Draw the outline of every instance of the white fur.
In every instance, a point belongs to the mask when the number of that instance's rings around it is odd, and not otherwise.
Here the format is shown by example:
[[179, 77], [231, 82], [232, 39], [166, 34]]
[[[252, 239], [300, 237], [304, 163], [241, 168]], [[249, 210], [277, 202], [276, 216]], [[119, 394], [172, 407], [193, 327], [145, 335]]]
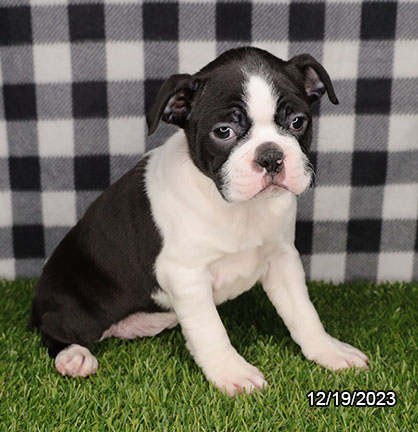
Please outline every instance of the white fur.
[[282, 189], [279, 196], [228, 204], [221, 196], [212, 181], [201, 173], [190, 160], [184, 133], [180, 131], [169, 139], [165, 145], [151, 152], [146, 177], [146, 182], [154, 218], [164, 240], [162, 250], [157, 259], [155, 269], [158, 282], [163, 291], [154, 297], [157, 302], [175, 311], [186, 339], [187, 346], [196, 361], [202, 368], [207, 378], [231, 395], [244, 389], [250, 391], [261, 388], [267, 384], [260, 372], [244, 360], [232, 346], [214, 305], [235, 297], [250, 288], [257, 280], [261, 280], [267, 293], [288, 327], [292, 335], [306, 356], [332, 369], [336, 369], [353, 365], [367, 367], [365, 356], [357, 350], [333, 339], [325, 332], [307, 293], [302, 266], [297, 252], [293, 245], [296, 213], [296, 199], [294, 194]]
[[124, 339], [132, 339], [139, 337], [155, 336], [156, 335], [165, 329], [173, 327], [179, 323], [174, 312], [158, 313], [146, 313], [140, 312], [131, 315], [124, 319], [113, 325], [103, 333], [101, 340], [110, 337], [118, 337]]
[[[311, 179], [311, 172], [307, 169], [308, 161], [295, 137], [283, 132], [274, 122], [274, 118], [278, 96], [273, 87], [266, 79], [256, 75], [248, 76], [248, 80], [245, 86], [245, 98], [248, 113], [253, 123], [248, 140], [242, 143], [233, 151], [223, 169], [223, 174], [227, 179], [223, 192], [224, 196], [230, 201], [235, 202], [247, 201], [263, 191], [265, 187], [265, 172], [254, 167], [255, 156], [257, 147], [266, 142], [271, 142], [280, 146], [284, 153], [283, 170], [277, 177], [281, 186], [296, 194], [300, 194], [309, 186]], [[284, 189], [273, 187], [265, 191], [272, 195], [281, 195]]]
[[55, 360], [55, 366], [59, 373], [64, 376], [67, 375], [74, 377], [78, 376], [83, 377], [87, 377], [87, 376], [95, 373], [98, 367], [98, 363], [97, 360], [88, 349], [77, 344], [73, 344], [60, 351]]

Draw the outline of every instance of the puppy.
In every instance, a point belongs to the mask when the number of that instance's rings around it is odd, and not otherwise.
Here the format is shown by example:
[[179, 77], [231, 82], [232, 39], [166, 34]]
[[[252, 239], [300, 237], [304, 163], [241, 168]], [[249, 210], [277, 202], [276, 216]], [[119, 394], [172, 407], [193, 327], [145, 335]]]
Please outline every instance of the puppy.
[[259, 281], [288, 328], [292, 337], [307, 358], [333, 370], [355, 366], [367, 369], [368, 358], [357, 349], [332, 337], [326, 333], [309, 298], [301, 262], [294, 245], [296, 209], [296, 196], [311, 186], [312, 172], [307, 156], [312, 136], [311, 105], [326, 93], [332, 103], [339, 104], [330, 79], [324, 68], [309, 54], [299, 55], [286, 62], [260, 49], [246, 47], [227, 51], [194, 75], [182, 74], [172, 76], [163, 84], [147, 117], [149, 135], [155, 131], [161, 119], [180, 128], [164, 145], [145, 154], [135, 167], [109, 188], [93, 203], [79, 222], [64, 238], [48, 261], [37, 284], [31, 317], [32, 327], [38, 328], [58, 371], [63, 375], [85, 377], [96, 372], [99, 363], [89, 350], [90, 345], [107, 337], [133, 338], [155, 335], [180, 323], [189, 351], [208, 379], [229, 395], [263, 388], [267, 383], [262, 373], [240, 356], [230, 342], [215, 306], [244, 293]]

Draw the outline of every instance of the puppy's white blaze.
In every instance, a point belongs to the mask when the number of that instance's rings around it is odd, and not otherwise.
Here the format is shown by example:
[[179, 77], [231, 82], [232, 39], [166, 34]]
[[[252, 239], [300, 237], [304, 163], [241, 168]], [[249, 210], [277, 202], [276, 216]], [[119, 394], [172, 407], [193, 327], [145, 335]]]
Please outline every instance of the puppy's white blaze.
[[[283, 133], [274, 120], [278, 96], [272, 84], [263, 76], [250, 75], [244, 87], [244, 98], [252, 125], [248, 139], [236, 148], [231, 154], [223, 169], [224, 184], [223, 193], [226, 199], [233, 202], [239, 202], [246, 201], [256, 196], [265, 186], [265, 171], [255, 169], [256, 150], [258, 146], [266, 142], [273, 142], [280, 146], [284, 152], [283, 169], [280, 179], [280, 186], [296, 194], [300, 194], [309, 186], [311, 179], [311, 172], [307, 169], [308, 160], [302, 151], [296, 138], [288, 134]], [[278, 187], [267, 192], [264, 196], [277, 195], [283, 193]]]
[[244, 99], [247, 105], [249, 115], [256, 125], [262, 124], [266, 125], [270, 124], [274, 116], [276, 108], [276, 101], [278, 97], [272, 86], [261, 76], [253, 75], [249, 77], [244, 89]]

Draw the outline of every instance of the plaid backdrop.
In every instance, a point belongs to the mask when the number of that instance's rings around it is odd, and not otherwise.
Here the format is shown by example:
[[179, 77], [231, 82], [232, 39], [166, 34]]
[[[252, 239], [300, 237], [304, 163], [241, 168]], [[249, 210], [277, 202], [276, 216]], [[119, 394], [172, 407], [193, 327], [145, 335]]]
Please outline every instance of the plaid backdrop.
[[312, 158], [317, 170], [316, 187], [299, 198], [297, 242], [309, 278], [330, 280], [418, 280], [418, 115], [418, 3], [414, 1], [255, 1], [251, 2], [179, 1], [118, 1], [0, 0], [0, 275], [10, 278], [39, 276], [44, 260], [98, 194], [135, 164], [142, 152], [159, 144], [175, 130], [172, 126], [164, 125], [150, 138], [146, 137], [144, 116], [164, 78], [178, 72], [194, 72], [228, 48], [250, 44], [263, 48], [284, 59], [307, 51], [322, 62], [333, 79], [340, 105], [335, 107], [325, 97], [317, 108]]

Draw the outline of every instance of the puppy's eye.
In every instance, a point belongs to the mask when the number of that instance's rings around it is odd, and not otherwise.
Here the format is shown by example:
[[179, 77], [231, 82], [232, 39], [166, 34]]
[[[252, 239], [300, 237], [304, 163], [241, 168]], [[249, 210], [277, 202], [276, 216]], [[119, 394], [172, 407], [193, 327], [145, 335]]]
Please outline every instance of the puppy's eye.
[[235, 132], [233, 131], [231, 127], [227, 126], [222, 126], [218, 127], [213, 130], [213, 134], [216, 138], [224, 140], [228, 140], [236, 136]]
[[305, 121], [305, 117], [301, 116], [295, 116], [291, 122], [291, 129], [298, 131], [304, 126]]

